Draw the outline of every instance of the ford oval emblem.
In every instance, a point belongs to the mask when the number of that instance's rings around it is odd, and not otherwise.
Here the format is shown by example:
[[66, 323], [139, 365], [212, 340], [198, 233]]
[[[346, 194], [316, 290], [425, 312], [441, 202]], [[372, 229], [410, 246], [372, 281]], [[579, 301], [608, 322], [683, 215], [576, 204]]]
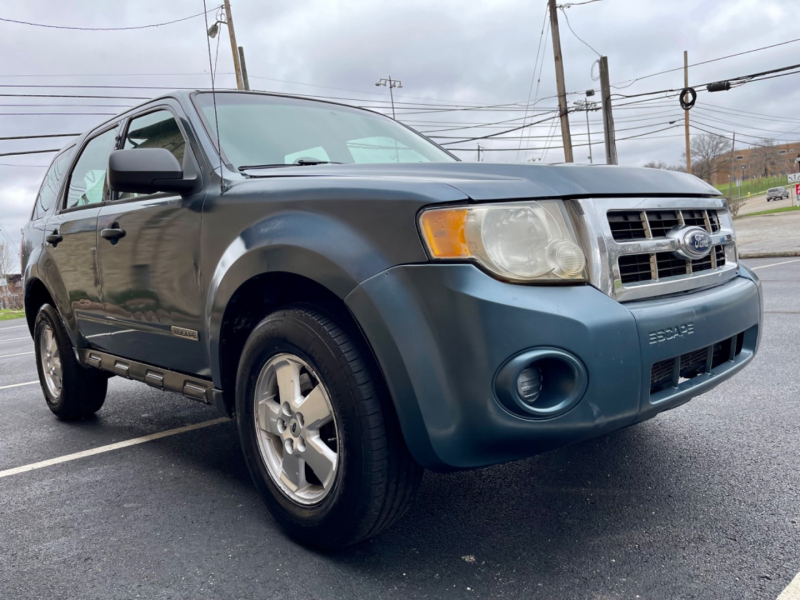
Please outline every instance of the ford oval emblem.
[[712, 247], [712, 236], [705, 230], [698, 227], [692, 227], [684, 230], [679, 237], [680, 250], [689, 258], [693, 260], [702, 259], [710, 254]]

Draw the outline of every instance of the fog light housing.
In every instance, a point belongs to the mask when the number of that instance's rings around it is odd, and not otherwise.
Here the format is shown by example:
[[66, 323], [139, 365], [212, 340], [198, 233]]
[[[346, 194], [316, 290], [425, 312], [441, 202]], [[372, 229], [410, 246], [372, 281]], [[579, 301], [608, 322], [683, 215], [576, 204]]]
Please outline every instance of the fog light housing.
[[541, 348], [527, 351], [512, 358], [503, 365], [495, 377], [495, 394], [503, 407], [518, 416], [540, 419], [558, 416], [570, 410], [582, 399], [588, 384], [588, 374], [582, 362], [575, 356], [562, 350], [551, 348]]

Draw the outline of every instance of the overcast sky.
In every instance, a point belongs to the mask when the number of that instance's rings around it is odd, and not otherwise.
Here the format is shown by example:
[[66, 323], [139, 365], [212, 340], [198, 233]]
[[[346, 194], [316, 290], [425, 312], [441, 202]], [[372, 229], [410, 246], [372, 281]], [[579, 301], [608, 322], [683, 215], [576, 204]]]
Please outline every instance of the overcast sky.
[[[447, 129], [445, 123], [480, 124], [524, 117], [524, 110], [431, 112], [399, 102], [480, 106], [538, 101], [537, 108], [556, 107], [552, 42], [542, 43], [540, 82], [531, 86], [547, 0], [335, 0], [275, 1], [235, 0], [232, 5], [239, 44], [245, 46], [252, 88], [355, 99], [352, 104], [374, 104], [388, 99], [388, 88], [373, 86], [377, 78], [392, 76], [404, 84], [395, 97], [405, 120], [424, 130]], [[612, 85], [683, 65], [683, 50], [688, 50], [691, 64], [800, 37], [800, 0], [603, 0], [559, 11], [566, 84], [570, 103], [583, 97], [582, 91], [599, 86], [591, 74], [597, 55], [568, 30], [564, 12], [576, 34], [609, 60]], [[200, 17], [164, 27], [118, 32], [54, 30], [0, 22], [0, 85], [110, 85], [182, 87], [209, 87], [209, 69], [204, 20]], [[724, 93], [700, 95], [692, 118], [701, 124], [752, 136], [738, 138], [755, 142], [758, 135], [788, 142], [800, 139], [800, 74], [749, 84]], [[203, 11], [202, 0], [117, 0], [31, 0], [2, 5], [1, 18], [90, 28], [135, 26], [174, 20]], [[110, 117], [102, 115], [19, 116], [6, 113], [57, 112], [115, 113], [138, 100], [106, 100], [0, 97], [0, 136], [81, 132]], [[663, 99], [637, 109], [616, 109], [618, 136], [646, 135], [618, 143], [619, 163], [638, 166], [653, 159], [678, 164], [684, 146], [682, 121], [669, 130], [655, 133], [683, 114], [675, 99]], [[18, 243], [20, 233], [52, 154], [0, 157], [0, 227]], [[800, 55], [800, 42], [690, 68], [690, 85], [792, 65]], [[531, 139], [480, 143], [486, 148], [535, 148], [518, 152], [486, 151], [484, 160], [503, 161], [524, 160], [563, 161], [562, 149], [543, 150], [549, 133], [556, 136], [549, 145], [561, 146], [559, 128], [550, 122], [528, 129]], [[46, 93], [155, 96], [158, 89], [104, 90], [6, 87], [2, 93]], [[642, 80], [615, 92], [627, 95], [683, 86], [682, 70]], [[234, 87], [230, 46], [224, 27], [218, 57], [218, 85]], [[65, 145], [64, 138], [0, 143], [0, 152], [55, 148]], [[604, 162], [599, 113], [590, 113], [594, 162]], [[574, 144], [586, 143], [585, 113], [571, 114]], [[496, 132], [499, 128], [478, 128], [431, 134], [473, 136]], [[575, 148], [575, 162], [589, 162], [586, 146]], [[769, 115], [761, 118], [733, 113], [727, 109]], [[464, 160], [476, 160], [475, 151], [458, 153]]]

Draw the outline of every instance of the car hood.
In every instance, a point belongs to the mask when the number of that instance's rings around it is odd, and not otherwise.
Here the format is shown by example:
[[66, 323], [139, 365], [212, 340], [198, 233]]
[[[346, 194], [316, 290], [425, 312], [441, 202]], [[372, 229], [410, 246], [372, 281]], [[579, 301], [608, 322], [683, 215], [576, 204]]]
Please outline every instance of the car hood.
[[325, 187], [324, 180], [336, 179], [339, 187], [343, 179], [381, 181], [383, 187], [395, 187], [400, 190], [405, 182], [410, 185], [422, 183], [448, 185], [475, 201], [538, 198], [564, 198], [618, 196], [713, 196], [720, 195], [719, 191], [693, 175], [667, 170], [609, 165], [548, 165], [455, 162], [451, 163], [434, 163], [294, 166], [290, 167], [246, 170], [246, 174], [254, 178], [302, 178], [313, 186]]

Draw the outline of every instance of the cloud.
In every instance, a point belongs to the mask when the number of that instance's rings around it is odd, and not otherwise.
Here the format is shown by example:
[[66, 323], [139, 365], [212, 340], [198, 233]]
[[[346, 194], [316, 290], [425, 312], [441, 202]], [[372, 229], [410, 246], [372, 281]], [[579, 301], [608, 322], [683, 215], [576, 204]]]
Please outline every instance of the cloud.
[[[252, 86], [277, 91], [333, 96], [362, 104], [386, 103], [389, 90], [373, 86], [376, 80], [390, 75], [404, 82], [395, 99], [400, 103], [502, 104], [527, 101], [545, 14], [546, 0], [314, 0], [278, 3], [241, 0], [234, 5], [238, 42], [245, 47]], [[609, 58], [612, 84], [682, 66], [684, 49], [693, 63], [797, 37], [791, 23], [800, 22], [800, 4], [773, 0], [671, 0], [604, 0], [564, 9], [576, 34]], [[0, 51], [5, 58], [0, 84], [207, 87], [209, 66], [203, 18], [164, 27], [124, 32], [75, 32], [1, 24]], [[761, 134], [786, 140], [800, 138], [800, 120], [792, 109], [800, 103], [798, 75], [746, 85], [726, 93], [701, 94], [692, 121], [738, 132], [737, 139], [753, 141]], [[3, 17], [59, 24], [102, 27], [144, 24], [180, 18], [203, 9], [197, 0], [117, 2], [40, 0], [6, 5]], [[2, 113], [84, 112], [115, 113], [139, 99], [110, 100], [0, 97], [0, 128], [4, 136], [85, 131], [103, 121], [108, 115], [6, 116]], [[44, 169], [0, 166], [0, 227], [14, 235], [26, 220]], [[692, 68], [689, 82], [696, 84], [792, 64], [800, 48], [800, 42]], [[683, 148], [682, 127], [649, 136], [618, 142], [620, 163], [638, 165], [654, 159], [677, 163]], [[561, 13], [561, 34], [567, 90], [575, 93], [598, 86], [590, 74], [597, 56], [570, 31]], [[676, 101], [670, 98], [652, 109], [619, 109], [615, 113], [620, 138], [660, 128], [682, 115]], [[522, 117], [524, 112], [478, 110], [445, 112], [420, 109], [403, 117], [420, 129], [443, 129], [442, 123], [485, 123]], [[155, 89], [4, 88], [1, 93], [65, 93], [151, 97], [160, 91]], [[546, 39], [537, 106], [556, 107], [552, 44]], [[640, 81], [615, 91], [624, 95], [683, 86], [681, 70]], [[218, 51], [219, 84], [233, 87], [230, 45], [224, 28], [221, 36], [212, 41], [212, 55]], [[528, 129], [530, 136], [544, 136], [522, 141], [522, 147], [542, 148], [551, 131], [557, 137], [551, 146], [559, 146], [559, 129], [548, 122]], [[62, 146], [65, 139], [0, 142], [0, 152]], [[719, 107], [797, 118], [797, 122], [754, 119], [715, 112]], [[519, 142], [484, 141], [486, 160], [515, 160], [516, 152], [493, 152], [492, 148], [518, 146]], [[590, 113], [594, 158], [603, 160], [600, 114]], [[48, 165], [51, 154], [0, 158], [5, 164]], [[586, 116], [578, 112], [570, 116], [575, 144], [586, 142]], [[547, 161], [562, 161], [561, 149], [547, 151]], [[587, 162], [587, 147], [577, 147], [575, 160]], [[540, 158], [544, 151], [522, 151], [520, 158]]]

